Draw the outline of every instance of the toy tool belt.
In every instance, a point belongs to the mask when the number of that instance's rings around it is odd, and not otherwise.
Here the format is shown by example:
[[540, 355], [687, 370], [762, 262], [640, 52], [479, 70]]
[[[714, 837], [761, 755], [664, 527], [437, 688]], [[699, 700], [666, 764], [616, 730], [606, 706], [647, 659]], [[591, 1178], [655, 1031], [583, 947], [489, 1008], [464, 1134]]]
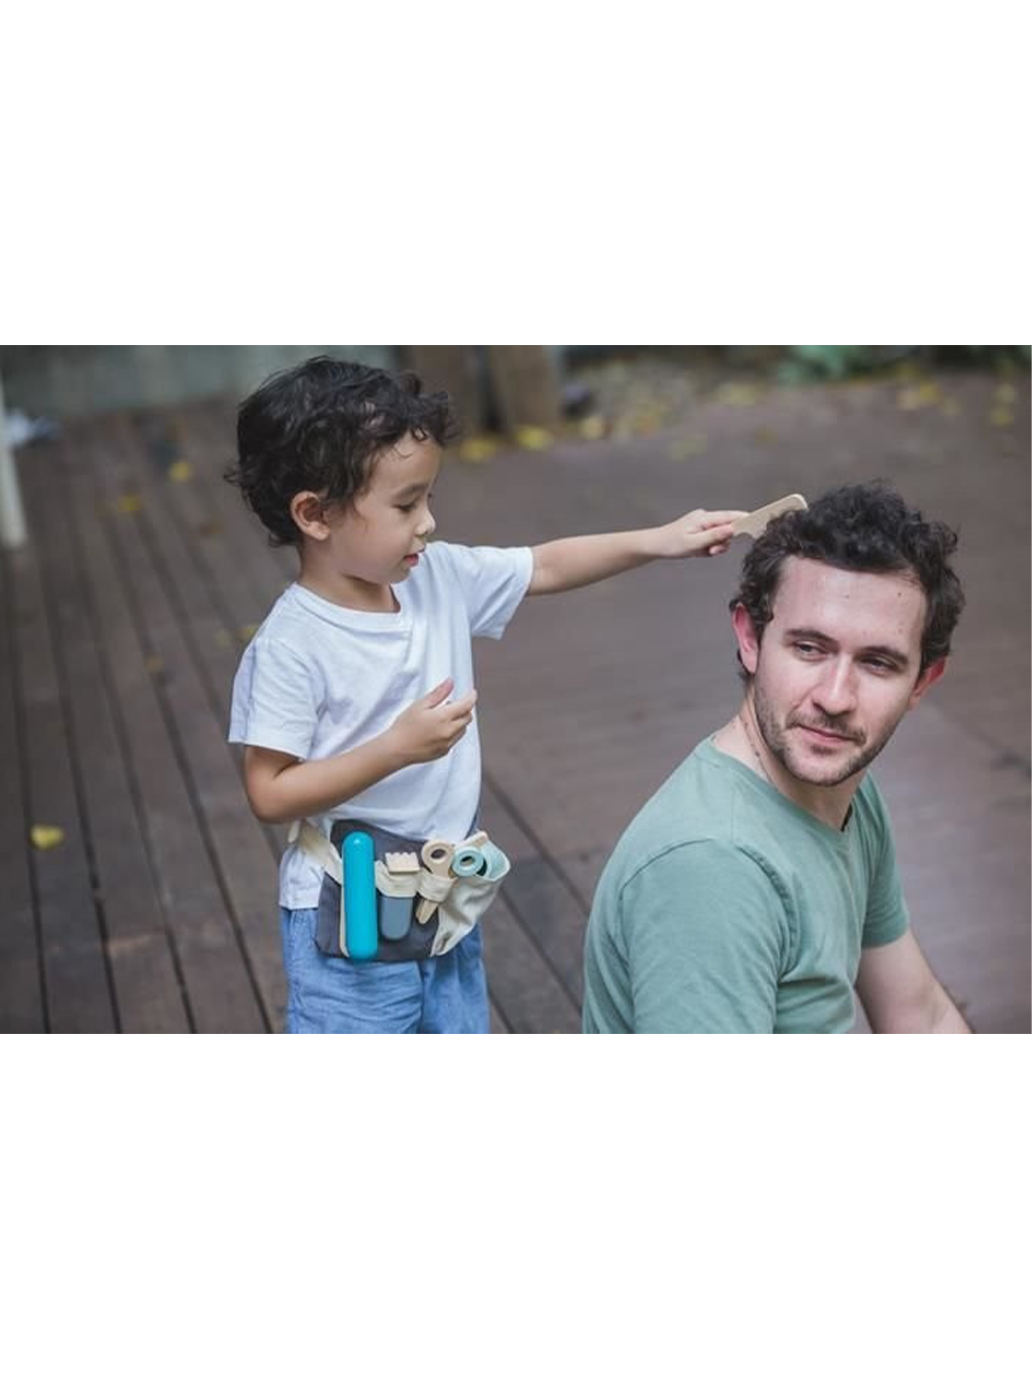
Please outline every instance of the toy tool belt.
[[[509, 860], [481, 830], [458, 844], [441, 839], [417, 840], [404, 838], [358, 820], [337, 820], [329, 837], [306, 819], [291, 830], [290, 841], [319, 864], [324, 874], [318, 906], [316, 944], [326, 956], [385, 962], [420, 960], [445, 954], [472, 930], [490, 904], [502, 879], [510, 870]], [[356, 843], [355, 834], [372, 842]], [[345, 866], [354, 868], [345, 882]]]

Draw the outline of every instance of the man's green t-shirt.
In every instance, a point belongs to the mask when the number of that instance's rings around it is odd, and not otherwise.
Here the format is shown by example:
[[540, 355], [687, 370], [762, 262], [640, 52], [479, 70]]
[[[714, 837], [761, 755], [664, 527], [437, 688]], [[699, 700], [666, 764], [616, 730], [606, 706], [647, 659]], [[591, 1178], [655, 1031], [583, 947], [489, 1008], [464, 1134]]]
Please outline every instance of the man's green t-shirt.
[[604, 869], [596, 893], [587, 932], [583, 1026], [585, 1032], [848, 1032], [855, 1018], [853, 990], [862, 946], [879, 946], [901, 937], [910, 923], [898, 876], [890, 824], [882, 796], [870, 775], [860, 783], [845, 828], [839, 832], [788, 800], [754, 772], [706, 740], [682, 764], [631, 822]]

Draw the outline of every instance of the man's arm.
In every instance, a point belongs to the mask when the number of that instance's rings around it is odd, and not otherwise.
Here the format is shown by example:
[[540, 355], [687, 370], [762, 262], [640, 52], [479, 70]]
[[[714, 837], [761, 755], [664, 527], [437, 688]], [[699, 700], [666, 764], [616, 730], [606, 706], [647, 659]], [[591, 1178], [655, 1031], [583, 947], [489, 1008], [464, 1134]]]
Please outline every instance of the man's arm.
[[856, 989], [874, 1033], [971, 1033], [970, 1029], [928, 965], [912, 933], [908, 931], [893, 942], [863, 950]]
[[737, 511], [712, 512], [698, 509], [664, 526], [639, 530], [559, 539], [533, 548], [534, 570], [527, 592], [531, 595], [558, 592], [584, 586], [660, 558], [682, 558], [695, 555], [724, 553], [732, 536], [731, 524], [744, 513]]

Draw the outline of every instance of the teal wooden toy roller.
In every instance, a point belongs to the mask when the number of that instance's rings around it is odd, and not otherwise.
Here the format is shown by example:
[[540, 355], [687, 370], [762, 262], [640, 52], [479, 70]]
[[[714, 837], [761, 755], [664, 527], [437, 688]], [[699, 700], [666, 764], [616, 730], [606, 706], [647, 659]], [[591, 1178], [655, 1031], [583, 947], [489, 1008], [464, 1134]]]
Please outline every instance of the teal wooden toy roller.
[[463, 846], [456, 850], [451, 862], [451, 871], [457, 878], [477, 876], [489, 879], [495, 879], [502, 874], [505, 864], [504, 854], [490, 841], [486, 840], [479, 844]]
[[354, 830], [344, 838], [341, 848], [343, 868], [343, 891], [346, 945], [349, 957], [355, 961], [366, 961], [376, 957], [378, 945], [377, 918], [377, 893], [375, 885], [375, 858], [372, 838], [366, 833]]
[[481, 848], [476, 846], [468, 846], [457, 849], [451, 861], [451, 872], [457, 877], [466, 877], [485, 873], [487, 869], [487, 860]]

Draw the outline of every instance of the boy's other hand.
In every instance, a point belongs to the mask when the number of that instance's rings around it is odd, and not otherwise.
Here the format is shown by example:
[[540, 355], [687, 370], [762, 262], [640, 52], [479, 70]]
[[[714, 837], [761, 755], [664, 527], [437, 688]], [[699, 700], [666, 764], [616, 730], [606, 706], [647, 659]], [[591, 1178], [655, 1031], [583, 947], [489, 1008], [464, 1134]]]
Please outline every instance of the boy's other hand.
[[407, 763], [427, 762], [445, 756], [464, 734], [471, 722], [477, 695], [475, 689], [454, 702], [447, 701], [455, 682], [449, 677], [400, 714], [388, 732]]
[[747, 514], [743, 511], [711, 511], [696, 509], [671, 523], [654, 529], [656, 558], [683, 558], [691, 556], [723, 554], [728, 549], [733, 533], [733, 522]]

